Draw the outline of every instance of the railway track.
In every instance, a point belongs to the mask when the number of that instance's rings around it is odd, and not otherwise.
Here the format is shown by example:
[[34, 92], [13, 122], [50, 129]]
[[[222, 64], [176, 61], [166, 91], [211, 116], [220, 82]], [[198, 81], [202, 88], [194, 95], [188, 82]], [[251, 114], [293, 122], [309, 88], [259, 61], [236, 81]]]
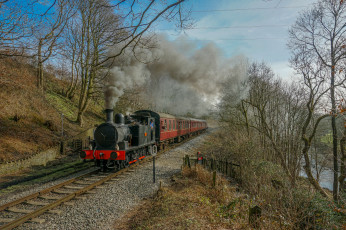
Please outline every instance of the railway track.
[[25, 176], [6, 182], [1, 183], [0, 188], [0, 190], [4, 190], [13, 186], [23, 185], [24, 186], [28, 183], [35, 182], [33, 181], [41, 180], [41, 182], [47, 182], [61, 178], [74, 173], [78, 173], [79, 172], [87, 169], [93, 166], [93, 163], [92, 165], [87, 163], [79, 162], [79, 163], [69, 166], [64, 167], [54, 170], [52, 170], [48, 172], [37, 173], [33, 175]]
[[[138, 167], [139, 165], [152, 160], [152, 156], [143, 159], [127, 167], [116, 172], [104, 173], [97, 169], [93, 171], [74, 178], [19, 199], [3, 205], [0, 208], [0, 228], [2, 230], [12, 229], [28, 221], [42, 223], [46, 220], [37, 218], [39, 216], [45, 213], [59, 214], [61, 211], [55, 208], [63, 204], [68, 205], [72, 205], [71, 200], [81, 198], [81, 195], [87, 193], [97, 193], [91, 190], [95, 189], [102, 188], [102, 184], [115, 180], [119, 180], [121, 178], [115, 178], [127, 172], [133, 172], [135, 167]], [[181, 145], [191, 139], [190, 138], [178, 143], [167, 147], [158, 153], [158, 156], [168, 151]]]

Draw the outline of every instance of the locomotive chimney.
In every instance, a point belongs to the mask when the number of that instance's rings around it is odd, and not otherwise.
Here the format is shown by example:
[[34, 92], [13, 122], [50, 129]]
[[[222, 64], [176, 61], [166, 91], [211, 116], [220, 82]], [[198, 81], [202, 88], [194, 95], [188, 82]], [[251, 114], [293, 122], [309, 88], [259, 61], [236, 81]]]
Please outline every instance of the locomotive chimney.
[[107, 121], [105, 122], [109, 123], [113, 123], [113, 114], [114, 110], [112, 109], [107, 109], [105, 110], [106, 114], [106, 117]]

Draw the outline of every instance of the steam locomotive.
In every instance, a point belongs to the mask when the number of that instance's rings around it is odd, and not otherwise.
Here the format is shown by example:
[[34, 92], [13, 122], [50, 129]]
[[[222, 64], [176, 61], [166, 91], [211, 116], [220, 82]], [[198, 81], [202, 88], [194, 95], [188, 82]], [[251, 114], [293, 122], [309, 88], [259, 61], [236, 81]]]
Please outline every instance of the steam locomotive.
[[80, 154], [80, 158], [94, 160], [96, 165], [105, 169], [121, 169], [142, 159], [149, 155], [155, 155], [160, 149], [164, 149], [167, 144], [178, 142], [193, 135], [196, 135], [204, 131], [208, 128], [206, 121], [202, 120], [179, 117], [163, 113], [159, 113], [149, 110], [140, 110], [129, 116], [125, 116], [121, 114], [116, 114], [114, 121], [113, 109], [105, 109], [107, 121], [99, 125], [94, 132], [94, 138], [91, 142], [89, 149], [84, 149]]

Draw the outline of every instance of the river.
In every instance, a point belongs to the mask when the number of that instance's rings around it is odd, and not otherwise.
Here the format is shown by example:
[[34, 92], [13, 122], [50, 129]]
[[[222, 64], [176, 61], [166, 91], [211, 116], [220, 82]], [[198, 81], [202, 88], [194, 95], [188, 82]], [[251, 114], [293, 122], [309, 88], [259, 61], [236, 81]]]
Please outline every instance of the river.
[[[320, 177], [319, 182], [322, 187], [331, 190], [329, 191], [333, 191], [333, 170], [332, 170], [328, 168], [323, 168], [322, 172], [320, 173]], [[307, 176], [304, 169], [302, 167], [301, 173], [300, 171], [300, 176], [307, 178]], [[312, 168], [312, 173], [315, 178], [316, 178], [316, 169], [314, 168]], [[311, 164], [314, 164], [314, 162], [311, 162]], [[302, 165], [304, 164], [303, 162]]]

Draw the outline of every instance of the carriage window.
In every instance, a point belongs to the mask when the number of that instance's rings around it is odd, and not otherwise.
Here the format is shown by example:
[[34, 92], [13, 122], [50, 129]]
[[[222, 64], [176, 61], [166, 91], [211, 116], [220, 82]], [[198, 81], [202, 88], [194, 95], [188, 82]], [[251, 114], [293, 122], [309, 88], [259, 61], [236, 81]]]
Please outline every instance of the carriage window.
[[167, 130], [167, 120], [164, 121], [165, 130]]
[[175, 128], [175, 120], [173, 120], [173, 131]]
[[169, 120], [169, 130], [171, 130], [171, 120]]

